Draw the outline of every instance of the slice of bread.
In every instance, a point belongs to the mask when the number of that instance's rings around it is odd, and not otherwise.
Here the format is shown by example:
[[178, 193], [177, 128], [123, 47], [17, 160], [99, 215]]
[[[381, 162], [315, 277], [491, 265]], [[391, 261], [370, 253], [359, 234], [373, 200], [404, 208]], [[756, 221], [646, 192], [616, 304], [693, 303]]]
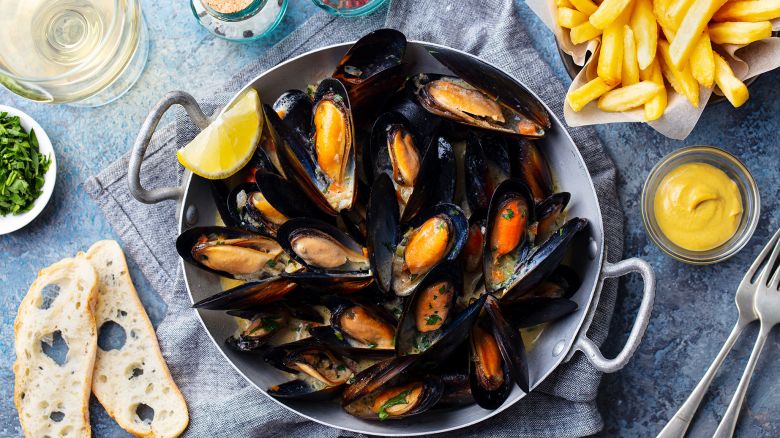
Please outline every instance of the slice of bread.
[[189, 423], [188, 411], [184, 398], [172, 378], [161, 353], [154, 329], [137, 294], [131, 279], [122, 249], [116, 241], [106, 240], [95, 243], [85, 255], [98, 274], [99, 293], [95, 313], [96, 322], [99, 329], [99, 344], [92, 385], [94, 394], [106, 410], [122, 428], [135, 435], [147, 437], [172, 437], [180, 435]]
[[91, 433], [88, 405], [97, 345], [96, 326], [93, 311], [97, 294], [97, 277], [92, 265], [83, 259], [66, 258], [42, 270], [20, 305], [14, 325], [16, 361], [14, 365], [15, 380], [14, 400], [25, 437], [89, 437]]

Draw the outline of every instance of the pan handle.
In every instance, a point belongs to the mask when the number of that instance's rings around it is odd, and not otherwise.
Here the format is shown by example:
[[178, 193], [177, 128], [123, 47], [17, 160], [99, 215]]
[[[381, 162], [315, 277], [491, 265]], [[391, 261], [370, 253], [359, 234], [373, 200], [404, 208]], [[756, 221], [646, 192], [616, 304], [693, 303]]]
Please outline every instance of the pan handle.
[[621, 369], [627, 364], [639, 345], [648, 325], [652, 310], [655, 293], [655, 274], [651, 266], [643, 260], [636, 258], [630, 258], [613, 264], [606, 262], [602, 270], [601, 283], [606, 279], [619, 277], [631, 273], [640, 273], [644, 283], [642, 300], [632, 329], [625, 344], [619, 354], [613, 359], [606, 359], [599, 348], [586, 334], [598, 303], [595, 303], [588, 317], [588, 322], [582, 329], [570, 353], [569, 358], [577, 351], [582, 351], [594, 367], [602, 372], [612, 373]]
[[210, 122], [201, 109], [199, 105], [191, 95], [182, 91], [172, 91], [165, 96], [152, 108], [142, 126], [131, 151], [129, 163], [128, 178], [130, 192], [135, 199], [145, 204], [154, 204], [166, 200], [176, 200], [182, 196], [184, 190], [180, 187], [170, 187], [150, 189], [145, 189], [141, 184], [140, 177], [141, 167], [145, 153], [153, 135], [162, 117], [170, 107], [176, 104], [183, 106], [189, 117], [201, 130], [206, 128]]

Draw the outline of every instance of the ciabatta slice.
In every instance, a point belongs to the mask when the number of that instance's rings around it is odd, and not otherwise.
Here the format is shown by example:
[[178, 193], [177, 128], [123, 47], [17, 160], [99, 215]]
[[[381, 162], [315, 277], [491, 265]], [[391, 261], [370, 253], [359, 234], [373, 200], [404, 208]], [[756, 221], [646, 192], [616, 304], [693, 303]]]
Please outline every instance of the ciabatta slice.
[[28, 437], [87, 437], [91, 435], [88, 406], [97, 342], [96, 328], [93, 311], [97, 294], [97, 278], [92, 265], [82, 258], [67, 258], [42, 270], [20, 305], [14, 325], [16, 361], [14, 365], [15, 380], [14, 399], [24, 434]]
[[[147, 437], [172, 437], [180, 435], [189, 423], [188, 411], [184, 398], [172, 378], [161, 353], [154, 329], [138, 296], [129, 274], [123, 251], [116, 241], [107, 240], [95, 243], [86, 253], [86, 257], [98, 273], [99, 292], [95, 313], [100, 339], [92, 385], [92, 389], [98, 400], [122, 428], [135, 435]], [[114, 340], [103, 339], [111, 330]]]

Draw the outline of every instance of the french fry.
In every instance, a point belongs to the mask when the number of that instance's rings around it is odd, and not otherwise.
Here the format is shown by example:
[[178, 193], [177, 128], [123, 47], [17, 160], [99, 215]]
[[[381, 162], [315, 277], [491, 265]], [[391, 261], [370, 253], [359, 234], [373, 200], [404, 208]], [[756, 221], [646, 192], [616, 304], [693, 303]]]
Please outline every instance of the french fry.
[[610, 85], [604, 82], [603, 78], [597, 77], [584, 85], [568, 94], [567, 99], [568, 104], [575, 112], [579, 112], [583, 108], [589, 103], [614, 88], [614, 85]]
[[598, 102], [598, 106], [602, 111], [613, 112], [620, 112], [629, 110], [645, 104], [659, 93], [663, 87], [652, 81], [643, 81], [638, 83], [609, 91], [601, 96]]
[[636, 43], [637, 57], [638, 65], [640, 69], [646, 69], [652, 62], [655, 56], [657, 50], [658, 28], [654, 14], [652, 0], [636, 0], [630, 21], [630, 25], [632, 29]]
[[772, 25], [768, 20], [761, 22], [727, 22], [717, 23], [710, 25], [709, 30], [711, 41], [717, 44], [729, 44], [746, 45], [756, 41], [771, 37], [772, 33]]
[[669, 82], [677, 93], [686, 97], [696, 109], [699, 103], [699, 85], [693, 76], [690, 70], [690, 65], [686, 64], [684, 69], [678, 69], [673, 65], [670, 52], [670, 44], [663, 40], [659, 42], [659, 51], [661, 68], [664, 76]]
[[715, 65], [715, 81], [723, 94], [735, 108], [739, 107], [745, 103], [749, 96], [749, 92], [745, 84], [735, 76], [727, 61], [717, 53], [714, 53]]
[[670, 43], [669, 51], [672, 64], [676, 69], [680, 70], [686, 67], [691, 53], [695, 45], [707, 24], [718, 9], [725, 4], [726, 0], [695, 0], [688, 10], [681, 24], [677, 30], [674, 38]]
[[604, 30], [611, 24], [620, 17], [623, 12], [631, 5], [631, 0], [604, 0], [598, 8], [589, 18], [590, 23], [596, 28]]
[[564, 7], [573, 8], [573, 4], [569, 1], [571, 0], [556, 0], [555, 2], [557, 7]]
[[755, 22], [772, 20], [776, 18], [780, 18], [780, 0], [754, 0], [750, 1], [736, 1], [730, 2], [719, 9], [713, 17], [713, 20], [722, 22], [729, 21], [736, 21]]
[[658, 58], [656, 56], [648, 68], [640, 71], [640, 77], [643, 82], [649, 80], [658, 84], [663, 88], [651, 99], [645, 103], [644, 109], [646, 122], [656, 120], [663, 116], [664, 113], [667, 106], [667, 91], [665, 85]]
[[624, 41], [622, 69], [622, 85], [625, 86], [634, 84], [639, 82], [639, 69], [637, 59], [637, 50], [633, 31], [631, 27], [625, 24], [624, 29]]
[[570, 34], [570, 38], [573, 44], [579, 44], [584, 42], [589, 41], [597, 37], [602, 34], [602, 30], [594, 27], [592, 25], [589, 21], [585, 22], [571, 29]]
[[666, 16], [666, 26], [673, 30], [677, 31], [681, 25], [682, 21], [694, 0], [676, 0], [669, 3], [665, 12]]
[[557, 11], [557, 17], [558, 23], [561, 27], [566, 28], [572, 28], [578, 25], [588, 21], [588, 16], [577, 10], [565, 7], [560, 7]]
[[604, 30], [602, 37], [601, 45], [597, 68], [597, 75], [603, 79], [607, 84], [615, 86], [621, 82], [622, 72], [623, 50], [623, 41], [624, 25], [615, 22]]
[[597, 4], [590, 0], [570, 0], [573, 6], [579, 11], [587, 15], [592, 15], [598, 8]]
[[698, 83], [707, 88], [712, 88], [714, 82], [715, 70], [715, 63], [709, 33], [705, 30], [693, 50], [690, 61], [691, 73]]

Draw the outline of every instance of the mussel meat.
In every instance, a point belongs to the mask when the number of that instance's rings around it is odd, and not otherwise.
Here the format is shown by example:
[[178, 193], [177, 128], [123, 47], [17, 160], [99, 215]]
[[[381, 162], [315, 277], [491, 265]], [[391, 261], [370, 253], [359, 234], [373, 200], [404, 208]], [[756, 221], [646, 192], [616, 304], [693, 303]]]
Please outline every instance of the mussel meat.
[[472, 395], [479, 405], [486, 409], [496, 409], [507, 399], [511, 389], [511, 381], [508, 368], [502, 357], [498, 342], [492, 332], [484, 327], [479, 322], [472, 327], [470, 339], [471, 365], [469, 377]]
[[288, 221], [279, 228], [278, 237], [281, 246], [288, 251], [289, 255], [313, 271], [326, 272], [360, 272], [369, 270], [369, 262], [364, 249], [351, 238], [334, 226], [317, 220], [304, 218], [297, 218]]

